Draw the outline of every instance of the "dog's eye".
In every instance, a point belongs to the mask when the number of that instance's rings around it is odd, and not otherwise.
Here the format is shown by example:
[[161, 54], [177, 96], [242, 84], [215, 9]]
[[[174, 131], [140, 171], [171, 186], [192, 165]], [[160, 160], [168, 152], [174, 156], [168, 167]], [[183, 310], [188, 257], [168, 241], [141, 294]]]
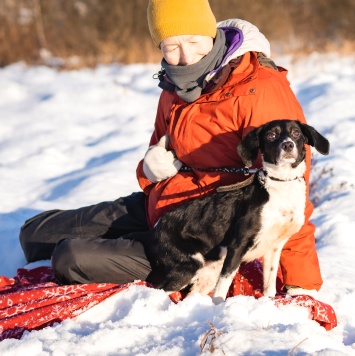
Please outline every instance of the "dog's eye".
[[298, 138], [300, 135], [300, 130], [296, 129], [292, 131], [292, 136], [296, 138]]
[[274, 141], [276, 138], [276, 133], [274, 132], [268, 132], [266, 137], [268, 137], [266, 138], [270, 141]]

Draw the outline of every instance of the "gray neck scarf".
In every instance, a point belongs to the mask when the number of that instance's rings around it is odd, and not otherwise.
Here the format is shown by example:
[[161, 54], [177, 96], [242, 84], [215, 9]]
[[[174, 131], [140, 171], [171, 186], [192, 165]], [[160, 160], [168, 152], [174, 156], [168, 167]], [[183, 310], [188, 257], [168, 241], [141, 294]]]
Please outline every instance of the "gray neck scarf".
[[[199, 98], [204, 87], [204, 79], [208, 73], [219, 66], [227, 49], [226, 43], [226, 39], [224, 31], [218, 28], [212, 51], [209, 53], [198, 62], [192, 65], [182, 66], [170, 65], [163, 58], [161, 65], [169, 79], [175, 86], [176, 93], [179, 97], [188, 102], [193, 102]], [[163, 82], [161, 82], [161, 88], [166, 89]]]

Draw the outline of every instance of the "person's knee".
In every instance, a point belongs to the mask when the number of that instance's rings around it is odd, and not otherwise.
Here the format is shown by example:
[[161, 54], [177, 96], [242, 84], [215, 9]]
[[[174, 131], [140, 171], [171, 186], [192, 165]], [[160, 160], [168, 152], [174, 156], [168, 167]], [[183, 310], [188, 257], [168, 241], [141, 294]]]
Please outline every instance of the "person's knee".
[[61, 210], [55, 210], [45, 211], [25, 221], [20, 230], [19, 237], [20, 243], [25, 255], [27, 262], [34, 262], [40, 260], [45, 260], [50, 258], [54, 248], [57, 242], [50, 239], [51, 234], [51, 230], [46, 229], [44, 222], [49, 219]]
[[41, 215], [36, 215], [30, 219], [26, 220], [24, 224], [21, 226], [20, 231], [19, 237], [22, 248], [25, 250], [27, 246], [30, 242], [34, 240], [34, 235], [38, 224], [37, 221], [37, 217]]
[[[20, 230], [19, 237], [20, 243], [22, 248], [26, 255], [27, 248], [28, 242], [30, 239], [32, 235], [32, 234], [29, 230], [25, 228], [25, 225], [23, 225]], [[26, 257], [27, 259], [27, 256]]]
[[36, 237], [33, 232], [28, 229], [21, 229], [19, 236], [20, 243], [26, 259], [28, 263], [29, 263], [41, 260], [46, 260], [50, 259], [54, 248], [56, 244], [50, 242], [36, 241]]

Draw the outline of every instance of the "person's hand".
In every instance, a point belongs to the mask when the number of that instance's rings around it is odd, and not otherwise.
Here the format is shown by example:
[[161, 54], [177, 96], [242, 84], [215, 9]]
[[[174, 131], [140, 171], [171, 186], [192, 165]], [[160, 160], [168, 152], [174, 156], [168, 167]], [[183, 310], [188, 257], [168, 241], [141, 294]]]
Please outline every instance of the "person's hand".
[[159, 141], [156, 145], [150, 146], [145, 155], [143, 163], [143, 170], [145, 175], [152, 183], [156, 183], [163, 180], [175, 175], [178, 172], [182, 165], [182, 162], [176, 158], [174, 151], [169, 151], [167, 150], [169, 139], [168, 135], [164, 135]]

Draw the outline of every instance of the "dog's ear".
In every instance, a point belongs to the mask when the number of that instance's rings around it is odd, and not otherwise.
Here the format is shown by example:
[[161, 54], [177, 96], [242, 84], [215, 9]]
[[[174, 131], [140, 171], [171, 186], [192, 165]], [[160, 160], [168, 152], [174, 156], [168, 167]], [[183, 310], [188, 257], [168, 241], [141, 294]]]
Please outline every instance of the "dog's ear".
[[311, 126], [306, 124], [300, 123], [299, 122], [303, 135], [306, 136], [308, 142], [307, 143], [315, 148], [318, 152], [324, 155], [328, 155], [329, 153], [330, 146], [329, 141]]
[[259, 131], [261, 131], [257, 128], [248, 133], [242, 140], [238, 146], [237, 151], [242, 160], [246, 167], [251, 167], [256, 160], [258, 156], [259, 148]]

